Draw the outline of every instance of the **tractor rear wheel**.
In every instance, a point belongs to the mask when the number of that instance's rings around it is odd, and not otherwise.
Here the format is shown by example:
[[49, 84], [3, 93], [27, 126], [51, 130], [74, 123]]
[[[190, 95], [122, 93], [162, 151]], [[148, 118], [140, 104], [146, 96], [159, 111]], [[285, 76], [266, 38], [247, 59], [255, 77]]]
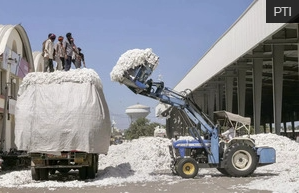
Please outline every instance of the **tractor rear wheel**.
[[230, 146], [225, 153], [224, 162], [224, 168], [229, 175], [231, 176], [238, 177], [245, 177], [250, 175], [253, 173], [257, 166], [257, 157], [255, 152], [252, 147], [244, 143], [235, 143]]
[[219, 172], [226, 176], [230, 176], [229, 175], [225, 168], [216, 168]]
[[179, 175], [183, 178], [194, 178], [198, 173], [199, 168], [197, 163], [194, 159], [190, 158], [182, 158], [178, 163], [177, 171]]

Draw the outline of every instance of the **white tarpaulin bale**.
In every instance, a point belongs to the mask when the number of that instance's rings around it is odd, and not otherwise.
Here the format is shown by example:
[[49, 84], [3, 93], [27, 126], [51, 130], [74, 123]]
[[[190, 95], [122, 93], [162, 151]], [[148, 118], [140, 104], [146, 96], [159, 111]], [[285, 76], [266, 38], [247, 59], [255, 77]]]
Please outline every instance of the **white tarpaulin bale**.
[[56, 71], [52, 73], [35, 72], [27, 74], [24, 78], [19, 90], [16, 106], [15, 123], [15, 142], [18, 150], [23, 150], [31, 152], [57, 153], [63, 151], [77, 150], [92, 153], [106, 154], [110, 145], [111, 125], [109, 111], [104, 95], [101, 81], [98, 75], [93, 69], [79, 69], [67, 71]]

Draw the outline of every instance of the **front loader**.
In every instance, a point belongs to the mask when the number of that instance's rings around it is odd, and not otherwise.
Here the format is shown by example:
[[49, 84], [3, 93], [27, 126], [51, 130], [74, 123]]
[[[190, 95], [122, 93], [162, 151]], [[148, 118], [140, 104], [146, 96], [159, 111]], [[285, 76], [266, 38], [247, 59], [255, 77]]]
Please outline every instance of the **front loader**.
[[[142, 57], [144, 60], [129, 58], [133, 62], [131, 67], [126, 63], [126, 68], [115, 66], [111, 74], [112, 80], [117, 81], [127, 86], [134, 93], [148, 97], [169, 105], [178, 109], [184, 113], [194, 125], [189, 128], [189, 133], [193, 138], [178, 138], [172, 139], [172, 144], [169, 148], [172, 160], [171, 167], [173, 174], [178, 175], [184, 178], [193, 178], [197, 175], [199, 168], [215, 168], [224, 175], [238, 177], [243, 177], [251, 175], [257, 167], [270, 164], [275, 163], [276, 159], [276, 153], [274, 148], [270, 147], [256, 147], [254, 139], [250, 138], [249, 131], [250, 118], [247, 118], [224, 111], [215, 112], [215, 117], [219, 120], [215, 125], [211, 119], [201, 110], [193, 100], [192, 96], [192, 92], [188, 89], [182, 92], [178, 92], [164, 86], [164, 81], [155, 82], [149, 78], [156, 66], [152, 61], [158, 61], [152, 54], [148, 54]], [[220, 132], [221, 129], [227, 129], [225, 123], [229, 123], [235, 127], [236, 136], [231, 140], [221, 137]], [[113, 78], [112, 75], [116, 73], [121, 74], [122, 78]], [[124, 71], [121, 73], [115, 71], [120, 69]]]

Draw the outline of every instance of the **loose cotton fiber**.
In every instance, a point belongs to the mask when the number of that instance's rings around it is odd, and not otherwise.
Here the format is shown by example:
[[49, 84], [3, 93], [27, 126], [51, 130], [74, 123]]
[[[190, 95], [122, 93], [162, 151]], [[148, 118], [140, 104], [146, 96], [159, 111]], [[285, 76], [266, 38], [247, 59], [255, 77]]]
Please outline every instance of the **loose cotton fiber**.
[[125, 72], [136, 67], [143, 65], [149, 65], [149, 66], [153, 71], [157, 66], [159, 61], [159, 57], [151, 51], [153, 50], [149, 48], [145, 49], [135, 49], [129, 50], [123, 54], [121, 56], [112, 70], [110, 74], [111, 80], [116, 82], [120, 82], [120, 83], [124, 80], [124, 76]]

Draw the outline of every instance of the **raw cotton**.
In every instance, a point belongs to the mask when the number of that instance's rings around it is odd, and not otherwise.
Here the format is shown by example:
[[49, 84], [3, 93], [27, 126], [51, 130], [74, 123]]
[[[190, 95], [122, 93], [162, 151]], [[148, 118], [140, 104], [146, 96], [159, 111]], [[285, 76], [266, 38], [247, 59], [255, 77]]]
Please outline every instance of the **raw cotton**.
[[120, 82], [121, 83], [124, 79], [124, 74], [129, 70], [142, 65], [146, 65], [153, 70], [157, 67], [159, 61], [159, 57], [155, 54], [153, 53], [151, 48], [146, 48], [148, 49], [134, 49], [126, 51], [125, 53], [121, 55], [121, 56], [114, 67], [113, 68], [110, 74], [111, 80], [116, 82]]
[[55, 83], [60, 84], [64, 82], [83, 83], [89, 83], [94, 84], [97, 88], [98, 89], [102, 89], [103, 86], [101, 80], [99, 76], [93, 69], [84, 68], [82, 69], [71, 69], [68, 71], [55, 71], [51, 73], [37, 72], [28, 73], [24, 78], [21, 85], [20, 86], [18, 94], [20, 95], [23, 93], [24, 89], [30, 85], [52, 84]]
[[[38, 181], [31, 180], [30, 170], [9, 172], [0, 175], [0, 187], [11, 187], [15, 188], [34, 187], [39, 187], [54, 190], [61, 187], [74, 188], [81, 188], [84, 192], [84, 187], [91, 186], [97, 187], [110, 186], [124, 186], [129, 183], [144, 183], [156, 181], [170, 185], [176, 183], [187, 180], [177, 176], [172, 176], [169, 168], [170, 158], [167, 147], [170, 143], [169, 139], [154, 137], [143, 137], [135, 140], [125, 142], [119, 145], [114, 145], [110, 147], [107, 156], [100, 156], [99, 163], [99, 174], [94, 180], [86, 181], [69, 180], [67, 181]], [[256, 140], [257, 146], [270, 146], [275, 148], [276, 152], [276, 163], [266, 166], [258, 167], [253, 174], [255, 180], [252, 181], [248, 184], [242, 184], [236, 185], [227, 190], [222, 190], [228, 192], [235, 192], [235, 190], [249, 189], [270, 191], [276, 193], [299, 193], [299, 170], [298, 166], [299, 154], [299, 143], [282, 136], [274, 134], [259, 134], [250, 136]], [[214, 178], [221, 178], [225, 180], [216, 169], [206, 169], [199, 170], [200, 179], [191, 179], [191, 181], [204, 179], [208, 182], [213, 182]], [[235, 180], [233, 178], [228, 180]]]

